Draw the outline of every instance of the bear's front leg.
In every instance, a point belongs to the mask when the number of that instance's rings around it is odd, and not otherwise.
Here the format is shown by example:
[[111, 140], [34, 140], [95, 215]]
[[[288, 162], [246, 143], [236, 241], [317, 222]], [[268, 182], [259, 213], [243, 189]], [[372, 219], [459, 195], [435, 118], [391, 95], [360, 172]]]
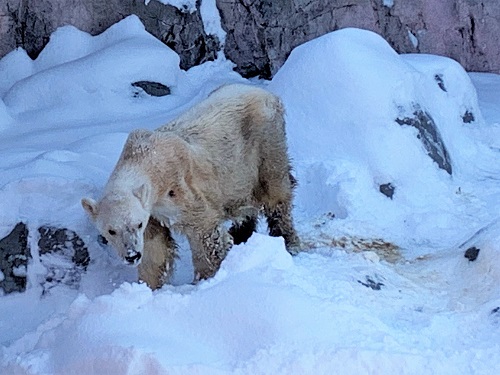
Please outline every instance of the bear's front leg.
[[172, 237], [169, 229], [161, 225], [159, 221], [151, 217], [146, 228], [144, 235], [144, 248], [142, 261], [138, 267], [139, 279], [147, 283], [150, 288], [154, 290], [162, 287], [164, 283], [168, 282], [173, 272], [173, 267], [176, 256], [177, 245]]
[[226, 229], [218, 225], [216, 228], [210, 231], [199, 231], [193, 228], [190, 234], [188, 234], [188, 239], [191, 247], [194, 270], [194, 282], [212, 277], [218, 270], [228, 251], [233, 245], [233, 239]]

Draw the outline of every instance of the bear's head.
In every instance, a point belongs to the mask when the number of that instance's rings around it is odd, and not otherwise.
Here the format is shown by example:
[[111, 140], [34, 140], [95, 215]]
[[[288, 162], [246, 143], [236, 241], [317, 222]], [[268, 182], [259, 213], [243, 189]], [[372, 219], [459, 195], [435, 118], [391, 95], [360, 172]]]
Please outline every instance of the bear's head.
[[98, 202], [90, 198], [83, 198], [81, 202], [84, 209], [97, 228], [101, 235], [115, 248], [118, 253], [124, 260], [126, 264], [133, 265], [138, 265], [142, 258], [144, 247], [144, 232], [148, 223], [150, 215], [150, 211], [146, 209], [147, 197], [149, 193], [145, 184], [129, 192], [115, 193], [111, 195], [106, 195]]

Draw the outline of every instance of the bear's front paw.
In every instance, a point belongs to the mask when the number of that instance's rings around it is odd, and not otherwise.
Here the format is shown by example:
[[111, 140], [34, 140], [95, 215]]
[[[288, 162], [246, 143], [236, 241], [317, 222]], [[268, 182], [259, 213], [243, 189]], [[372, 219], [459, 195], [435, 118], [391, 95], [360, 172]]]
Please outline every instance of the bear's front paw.
[[204, 244], [208, 254], [209, 254], [211, 259], [218, 259], [221, 261], [226, 257], [227, 252], [233, 245], [233, 239], [231, 235], [225, 230], [223, 230], [219, 227], [212, 232], [204, 238]]

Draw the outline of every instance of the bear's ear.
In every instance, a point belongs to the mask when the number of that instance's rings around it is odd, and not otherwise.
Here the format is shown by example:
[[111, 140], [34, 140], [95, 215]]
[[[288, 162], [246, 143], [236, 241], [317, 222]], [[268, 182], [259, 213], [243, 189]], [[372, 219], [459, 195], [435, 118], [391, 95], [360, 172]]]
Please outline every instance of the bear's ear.
[[83, 198], [81, 201], [82, 206], [92, 220], [94, 220], [97, 216], [97, 202], [94, 200], [90, 198]]
[[133, 148], [138, 148], [144, 147], [149, 144], [151, 136], [153, 135], [153, 131], [142, 129], [137, 129], [132, 131], [129, 135], [127, 139], [126, 144]]
[[138, 198], [145, 209], [147, 208], [147, 205], [149, 201], [150, 193], [150, 189], [148, 185], [149, 184], [142, 184], [140, 187], [136, 188], [132, 191], [134, 196]]

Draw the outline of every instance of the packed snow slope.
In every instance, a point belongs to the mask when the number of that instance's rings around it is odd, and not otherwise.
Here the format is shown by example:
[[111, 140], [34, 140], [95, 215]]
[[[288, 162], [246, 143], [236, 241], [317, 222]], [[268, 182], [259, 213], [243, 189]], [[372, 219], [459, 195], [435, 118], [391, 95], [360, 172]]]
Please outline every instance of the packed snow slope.
[[[456, 62], [442, 57], [397, 55], [381, 37], [368, 31], [345, 28], [297, 47], [271, 82], [242, 79], [223, 58], [185, 71], [178, 69], [179, 56], [150, 36], [133, 15], [94, 37], [68, 26], [58, 29], [35, 62], [19, 49], [0, 60], [0, 237], [6, 236], [19, 220], [29, 225], [31, 254], [26, 293], [0, 296], [0, 374], [500, 374], [500, 98], [500, 76], [466, 73]], [[173, 283], [155, 292], [137, 281], [137, 270], [123, 266], [111, 250], [98, 245], [96, 229], [89, 223], [79, 203], [83, 196], [99, 197], [130, 130], [138, 128], [155, 129], [204, 98], [216, 87], [233, 81], [263, 86], [281, 97], [286, 107], [289, 148], [299, 185], [296, 191], [294, 216], [305, 250], [293, 258], [286, 252], [282, 238], [268, 237], [263, 224], [247, 243], [233, 247], [214, 278], [193, 285], [189, 249], [183, 238]], [[42, 296], [40, 283], [46, 272], [37, 252], [37, 228], [44, 223], [76, 230], [88, 246], [92, 261], [78, 286], [71, 288], [61, 285]], [[430, 115], [449, 154], [451, 175], [430, 158], [417, 128], [396, 122], [420, 110]], [[130, 83], [144, 80], [163, 83], [171, 88], [171, 95], [153, 98]], [[481, 250], [473, 263], [463, 256], [471, 245]], [[381, 183], [395, 187], [392, 199], [379, 192]]]

